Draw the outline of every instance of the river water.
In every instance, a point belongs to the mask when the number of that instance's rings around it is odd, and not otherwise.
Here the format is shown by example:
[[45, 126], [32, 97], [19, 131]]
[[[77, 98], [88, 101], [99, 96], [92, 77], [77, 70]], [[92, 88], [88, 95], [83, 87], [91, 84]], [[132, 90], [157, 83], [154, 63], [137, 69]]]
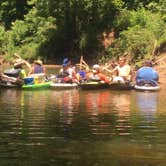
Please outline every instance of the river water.
[[13, 89], [0, 89], [0, 166], [20, 165], [27, 166], [48, 166], [52, 165], [63, 166], [138, 166], [166, 166], [166, 160], [166, 98], [165, 89], [162, 89], [158, 92], [139, 92], [134, 90], [128, 91], [119, 91], [103, 90], [93, 91], [71, 90], [58, 91], [52, 90], [29, 91], [25, 91]]

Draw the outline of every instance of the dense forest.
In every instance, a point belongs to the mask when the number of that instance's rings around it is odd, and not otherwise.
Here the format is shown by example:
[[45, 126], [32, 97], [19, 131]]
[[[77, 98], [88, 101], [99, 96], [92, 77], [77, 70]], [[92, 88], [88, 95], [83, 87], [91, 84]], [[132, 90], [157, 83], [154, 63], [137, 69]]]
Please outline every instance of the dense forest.
[[41, 58], [46, 62], [58, 63], [65, 57], [69, 57], [76, 61], [83, 55], [88, 62], [95, 60], [106, 61], [111, 58], [115, 58], [122, 54], [127, 53], [131, 61], [136, 62], [141, 59], [158, 55], [163, 52], [166, 52], [166, 0], [0, 0], [0, 55], [5, 57], [5, 59], [10, 60], [14, 52], [18, 52], [22, 57], [28, 59]]

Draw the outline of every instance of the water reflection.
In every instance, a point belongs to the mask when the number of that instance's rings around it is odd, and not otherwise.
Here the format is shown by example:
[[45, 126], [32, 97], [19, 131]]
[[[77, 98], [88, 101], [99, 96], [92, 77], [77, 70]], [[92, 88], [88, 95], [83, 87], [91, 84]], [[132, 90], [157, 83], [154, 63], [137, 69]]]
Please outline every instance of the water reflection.
[[[1, 88], [0, 93], [0, 100], [1, 104], [7, 105], [5, 106], [7, 107], [12, 105], [13, 107], [14, 108], [19, 105], [20, 105], [20, 96], [21, 98], [20, 94], [21, 95], [20, 91], [19, 91], [15, 89], [4, 89], [2, 90]], [[1, 108], [3, 108], [2, 106]]]
[[91, 93], [89, 92], [85, 94], [85, 98], [86, 110], [90, 115], [97, 116], [99, 114], [109, 113], [111, 111], [108, 106], [110, 103], [110, 92], [108, 91], [102, 91], [98, 92], [91, 92]]
[[88, 113], [89, 117], [92, 121], [91, 127], [92, 129], [92, 133], [96, 135], [113, 137], [117, 135], [125, 136], [130, 135], [130, 101], [131, 103], [130, 94], [128, 93], [124, 93], [120, 92], [116, 93], [107, 90], [105, 91], [93, 92], [89, 92], [85, 94], [85, 98], [86, 110]]
[[71, 124], [73, 119], [74, 113], [76, 113], [78, 109], [79, 103], [79, 92], [76, 90], [65, 90], [63, 91], [52, 91], [51, 93], [51, 97], [50, 102], [53, 103], [54, 106], [56, 106], [56, 110], [59, 110], [60, 114], [60, 121], [66, 124]]
[[114, 104], [117, 111], [117, 117], [118, 117], [116, 121], [117, 122], [116, 127], [117, 132], [118, 130], [118, 134], [122, 136], [129, 135], [131, 134], [130, 127], [131, 129], [130, 120], [130, 112], [131, 98], [131, 94], [129, 93], [125, 93], [119, 92], [114, 94], [112, 99]]
[[[95, 91], [81, 91], [77, 90], [63, 91], [24, 91], [8, 89], [9, 90], [0, 90], [0, 154], [1, 158], [0, 165], [20, 165], [20, 161], [25, 165], [70, 165], [74, 166], [79, 165], [81, 166], [86, 165], [100, 165], [109, 166], [111, 162], [116, 166], [126, 165], [130, 166], [147, 165], [165, 165], [166, 144], [165, 143], [166, 134], [165, 130], [166, 126], [165, 121], [164, 110], [162, 116], [157, 115], [159, 105], [158, 100], [158, 94], [154, 93], [130, 92], [126, 91], [122, 92], [115, 92], [107, 90]], [[165, 109], [165, 104], [161, 108]]]
[[158, 93], [156, 92], [137, 92], [136, 95], [136, 101], [138, 109], [139, 113], [138, 111], [137, 120], [135, 121], [135, 125], [133, 129], [133, 135], [135, 135], [135, 138], [139, 139], [140, 142], [144, 143], [148, 143], [150, 148], [153, 144], [154, 146], [154, 141], [157, 145], [161, 140], [161, 136], [159, 133], [162, 131], [159, 131], [159, 127], [158, 125], [160, 124], [158, 120], [157, 119], [157, 109]]
[[42, 90], [40, 91], [21, 91], [21, 105], [26, 107], [29, 106], [31, 107], [31, 110], [36, 111], [38, 111], [43, 112], [46, 108], [47, 104], [48, 106], [49, 96], [50, 98], [49, 94], [49, 90]]
[[118, 92], [120, 93], [115, 93], [112, 98], [113, 102], [113, 103], [118, 111], [118, 116], [121, 117], [129, 117], [130, 115], [130, 109], [131, 99], [131, 95], [128, 93], [124, 93], [120, 92], [122, 93]]
[[138, 107], [140, 110], [140, 114], [143, 116], [146, 121], [150, 121], [149, 122], [154, 120], [156, 114], [157, 108], [158, 93], [156, 92], [137, 92], [136, 95], [136, 99]]

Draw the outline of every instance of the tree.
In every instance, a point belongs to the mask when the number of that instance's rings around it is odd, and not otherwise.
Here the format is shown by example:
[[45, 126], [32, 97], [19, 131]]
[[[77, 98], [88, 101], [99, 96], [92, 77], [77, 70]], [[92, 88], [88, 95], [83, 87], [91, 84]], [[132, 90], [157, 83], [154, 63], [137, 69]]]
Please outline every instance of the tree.
[[[119, 37], [114, 43], [113, 47], [109, 48], [110, 56], [113, 56], [127, 52], [129, 53], [131, 59], [135, 61], [142, 59], [146, 57], [150, 57], [154, 54], [155, 47], [164, 41], [166, 41], [165, 36], [166, 38], [166, 31], [165, 29], [166, 25], [160, 13], [153, 13], [143, 8], [136, 11], [128, 11], [124, 10], [119, 17], [118, 21], [117, 22], [117, 28], [118, 26], [122, 28], [119, 32]], [[128, 24], [123, 24], [126, 23]]]
[[[9, 37], [8, 52], [11, 54], [16, 51], [16, 50], [22, 54], [24, 58], [29, 58], [34, 57], [40, 55], [40, 50], [44, 43], [48, 42], [52, 36], [56, 28], [55, 19], [51, 17], [46, 18], [44, 17], [38, 16], [36, 8], [32, 8], [29, 13], [25, 16], [24, 20], [18, 20], [14, 22], [11, 30], [7, 32]], [[44, 51], [41, 55], [42, 56], [46, 55]]]
[[125, 7], [127, 7], [127, 9], [132, 10], [136, 10], [143, 7], [146, 8], [149, 4], [153, 3], [157, 3], [158, 5], [159, 1], [160, 0], [124, 0], [125, 4]]
[[0, 55], [4, 54], [7, 50], [7, 43], [8, 45], [7, 35], [5, 31], [5, 28], [2, 26], [0, 26]]
[[12, 24], [12, 22], [16, 21], [18, 19], [22, 20], [23, 19], [25, 14], [29, 11], [30, 6], [27, 4], [27, 0], [1, 0], [0, 3], [0, 23], [1, 21], [4, 25], [6, 29], [10, 29], [10, 28]]

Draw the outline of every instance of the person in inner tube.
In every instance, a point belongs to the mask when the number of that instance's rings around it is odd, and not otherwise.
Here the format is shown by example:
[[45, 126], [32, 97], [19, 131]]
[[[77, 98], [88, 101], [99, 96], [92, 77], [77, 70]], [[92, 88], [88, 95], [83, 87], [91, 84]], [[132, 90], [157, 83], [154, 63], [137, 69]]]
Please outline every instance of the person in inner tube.
[[67, 83], [79, 82], [79, 78], [77, 76], [75, 68], [71, 65], [71, 60], [67, 58], [66, 57], [63, 61], [62, 66], [62, 68], [61, 68], [57, 77], [58, 78], [60, 79], [60, 82]]
[[94, 64], [96, 65], [93, 65], [92, 70], [92, 72], [87, 73], [86, 78], [88, 81], [97, 81], [107, 83], [109, 83], [109, 80], [107, 76], [100, 72], [100, 66], [98, 64]]
[[152, 63], [152, 61], [150, 60], [145, 60], [144, 65], [139, 69], [138, 70], [136, 74], [136, 84], [140, 86], [144, 86], [142, 85], [148, 84], [152, 86], [156, 86], [158, 85], [159, 77], [158, 72], [155, 70], [154, 69]]

